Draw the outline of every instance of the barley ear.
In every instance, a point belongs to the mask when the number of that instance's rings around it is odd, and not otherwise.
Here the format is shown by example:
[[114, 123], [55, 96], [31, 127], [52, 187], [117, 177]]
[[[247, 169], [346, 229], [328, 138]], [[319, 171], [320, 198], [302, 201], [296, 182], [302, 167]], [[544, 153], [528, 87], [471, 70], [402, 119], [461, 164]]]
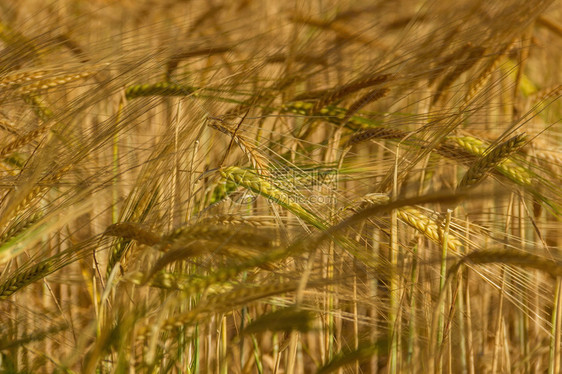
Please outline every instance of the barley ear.
[[463, 257], [454, 265], [449, 269], [448, 277], [457, 272], [462, 265], [475, 265], [498, 264], [519, 266], [525, 268], [540, 270], [554, 277], [558, 277], [562, 276], [562, 263], [531, 253], [520, 251], [496, 249], [480, 250], [472, 252]]
[[241, 335], [259, 333], [267, 331], [280, 332], [284, 332], [288, 333], [292, 331], [298, 331], [302, 333], [308, 332], [312, 329], [312, 325], [314, 318], [314, 314], [310, 312], [293, 307], [289, 307], [272, 312], [257, 318], [253, 321], [241, 331]]
[[468, 188], [476, 185], [482, 181], [489, 172], [499, 164], [521, 148], [525, 144], [526, 136], [523, 134], [517, 135], [506, 141], [498, 145], [475, 162], [468, 170], [459, 184], [458, 189]]
[[254, 192], [285, 208], [306, 222], [320, 229], [325, 229], [327, 226], [322, 220], [296, 202], [285, 192], [274, 186], [263, 177], [249, 170], [242, 169], [238, 167], [233, 166], [225, 168], [220, 171], [222, 177]]
[[185, 96], [193, 94], [196, 91], [193, 87], [185, 86], [168, 82], [159, 82], [154, 84], [137, 84], [128, 86], [125, 90], [125, 95], [128, 100], [130, 100], [141, 97], [154, 96]]
[[51, 261], [43, 261], [26, 269], [19, 271], [14, 275], [0, 284], [0, 300], [6, 299], [19, 290], [36, 281], [43, 278], [53, 272], [55, 269]]

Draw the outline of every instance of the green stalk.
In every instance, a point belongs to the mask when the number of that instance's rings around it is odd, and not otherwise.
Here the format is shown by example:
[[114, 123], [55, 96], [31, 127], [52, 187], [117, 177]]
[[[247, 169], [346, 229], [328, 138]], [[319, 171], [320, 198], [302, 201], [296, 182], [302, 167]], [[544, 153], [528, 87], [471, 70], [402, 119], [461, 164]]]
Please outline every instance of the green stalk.
[[[255, 365], [258, 372], [258, 374], [263, 374], [263, 365], [260, 358], [260, 352], [258, 343], [256, 338], [254, 334], [253, 333], [251, 337], [254, 349]], [[243, 369], [243, 367], [245, 366], [241, 365]]]
[[190, 365], [190, 372], [194, 374], [198, 374], [200, 365], [199, 366], [200, 350], [199, 329], [199, 324], [196, 324], [194, 329], [193, 354], [192, 361]]
[[[446, 216], [443, 241], [441, 257], [440, 276], [440, 281], [439, 290], [440, 294], [445, 292], [445, 286], [447, 270], [448, 236], [450, 225], [452, 210], [448, 208]], [[443, 344], [445, 305], [444, 301], [440, 306], [439, 316], [438, 317], [437, 346], [439, 347]], [[437, 372], [440, 372], [442, 367], [442, 355], [438, 353], [436, 357], [437, 363]], [[440, 352], [441, 348], [435, 351]]]
[[466, 335], [464, 321], [463, 319], [466, 314], [465, 311], [463, 278], [461, 273], [458, 278], [457, 289], [457, 305], [458, 313], [457, 313], [459, 329], [459, 346], [461, 353], [460, 361], [463, 373], [467, 373], [467, 361], [466, 340]]

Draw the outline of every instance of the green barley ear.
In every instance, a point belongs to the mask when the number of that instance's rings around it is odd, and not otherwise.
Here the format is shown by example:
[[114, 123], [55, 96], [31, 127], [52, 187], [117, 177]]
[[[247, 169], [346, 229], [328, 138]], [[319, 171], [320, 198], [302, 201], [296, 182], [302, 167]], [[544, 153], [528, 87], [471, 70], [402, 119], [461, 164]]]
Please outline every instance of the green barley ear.
[[352, 112], [345, 108], [329, 105], [314, 112], [315, 108], [314, 104], [310, 102], [300, 100], [298, 101], [292, 101], [283, 105], [281, 109], [284, 112], [289, 112], [300, 115], [307, 116], [312, 116], [312, 118], [317, 118], [339, 125], [344, 125], [353, 130], [359, 130], [380, 127], [382, 122], [377, 121], [361, 116], [356, 113]]
[[33, 213], [26, 217], [18, 217], [18, 220], [12, 221], [5, 231], [0, 236], [0, 246], [5, 243], [9, 241], [18, 235], [24, 232], [39, 221], [43, 216], [44, 213], [42, 211], [38, 211]]
[[220, 170], [221, 176], [228, 181], [233, 181], [238, 185], [248, 189], [254, 192], [285, 208], [306, 222], [320, 229], [325, 229], [327, 226], [322, 220], [296, 202], [285, 192], [276, 187], [263, 177], [250, 170], [240, 168], [235, 166], [231, 166]]
[[471, 166], [466, 173], [458, 186], [459, 189], [467, 188], [476, 185], [481, 182], [490, 171], [520, 149], [525, 144], [526, 138], [525, 134], [521, 134], [515, 136], [504, 142], [499, 144], [490, 151], [486, 153]]
[[189, 86], [185, 86], [168, 82], [159, 82], [154, 84], [137, 84], [129, 86], [125, 89], [125, 95], [128, 100], [130, 100], [141, 97], [154, 96], [186, 96], [194, 93], [195, 89]]

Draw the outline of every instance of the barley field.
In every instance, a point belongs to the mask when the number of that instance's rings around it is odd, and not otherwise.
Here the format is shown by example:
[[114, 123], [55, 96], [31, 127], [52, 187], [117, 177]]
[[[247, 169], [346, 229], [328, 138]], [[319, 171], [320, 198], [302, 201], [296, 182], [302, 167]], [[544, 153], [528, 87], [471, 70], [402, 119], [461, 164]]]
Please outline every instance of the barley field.
[[562, 168], [562, 6], [561, 0], [449, 1], [425, 0], [222, 0], [5, 0], [0, 8], [0, 373], [391, 373], [561, 373], [562, 369]]

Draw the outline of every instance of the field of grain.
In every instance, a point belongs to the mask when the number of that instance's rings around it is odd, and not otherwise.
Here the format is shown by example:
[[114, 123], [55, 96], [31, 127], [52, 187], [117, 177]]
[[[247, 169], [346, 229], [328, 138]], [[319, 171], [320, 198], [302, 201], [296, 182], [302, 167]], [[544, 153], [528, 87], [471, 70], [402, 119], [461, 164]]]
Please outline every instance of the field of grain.
[[562, 2], [558, 0], [454, 1], [316, 0], [137, 0], [10, 0], [0, 2], [0, 370], [4, 373], [509, 373], [559, 373], [562, 369], [562, 224]]

